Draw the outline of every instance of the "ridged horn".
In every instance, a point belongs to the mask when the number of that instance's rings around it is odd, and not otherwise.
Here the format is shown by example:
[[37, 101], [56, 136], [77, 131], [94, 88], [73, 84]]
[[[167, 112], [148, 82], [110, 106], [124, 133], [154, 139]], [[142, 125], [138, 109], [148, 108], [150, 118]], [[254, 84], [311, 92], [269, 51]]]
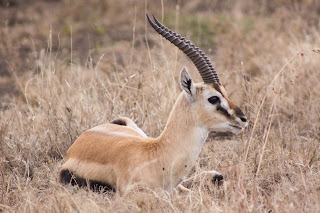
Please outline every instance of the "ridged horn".
[[151, 20], [147, 13], [146, 16], [150, 24], [157, 32], [176, 46], [186, 54], [194, 64], [197, 68], [204, 82], [204, 83], [208, 84], [212, 83], [216, 83], [220, 84], [220, 82], [217, 74], [210, 61], [203, 51], [196, 46], [190, 41], [166, 27], [159, 22], [153, 14], [153, 18], [155, 22], [155, 23]]

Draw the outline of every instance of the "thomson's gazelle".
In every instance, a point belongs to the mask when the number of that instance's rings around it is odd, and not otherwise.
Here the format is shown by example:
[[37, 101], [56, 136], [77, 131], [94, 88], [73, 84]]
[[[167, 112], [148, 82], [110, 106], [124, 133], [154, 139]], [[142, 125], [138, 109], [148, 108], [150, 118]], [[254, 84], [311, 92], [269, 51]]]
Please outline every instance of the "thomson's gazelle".
[[180, 75], [180, 82], [182, 90], [174, 105], [162, 134], [156, 138], [149, 138], [130, 118], [120, 118], [110, 123], [97, 126], [81, 134], [69, 149], [67, 153], [67, 159], [60, 171], [60, 181], [66, 183], [95, 186], [97, 184], [123, 193], [134, 184], [141, 185], [155, 189], [163, 189], [169, 191], [180, 184], [193, 166], [194, 166], [203, 145], [207, 138], [210, 131], [239, 133], [247, 126], [247, 119], [242, 110], [230, 101], [224, 88], [220, 83], [217, 75], [209, 60], [202, 51], [188, 40], [165, 27], [154, 17], [155, 24], [147, 15], [148, 21], [156, 31], [183, 51], [192, 61], [199, 71], [205, 83], [194, 83], [187, 70], [183, 68]]

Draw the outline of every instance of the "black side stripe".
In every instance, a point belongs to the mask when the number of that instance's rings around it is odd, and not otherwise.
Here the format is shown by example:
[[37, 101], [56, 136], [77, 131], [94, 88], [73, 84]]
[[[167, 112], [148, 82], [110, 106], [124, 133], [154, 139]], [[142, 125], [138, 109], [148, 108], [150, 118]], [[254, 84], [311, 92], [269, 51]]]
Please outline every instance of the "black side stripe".
[[124, 120], [120, 119], [117, 119], [110, 122], [113, 124], [125, 126], [127, 126], [127, 124]]
[[107, 183], [102, 182], [93, 180], [88, 180], [77, 175], [67, 169], [63, 170], [62, 170], [60, 174], [60, 181], [64, 184], [70, 184], [74, 186], [76, 185], [80, 187], [90, 187], [91, 190], [96, 191], [101, 191], [106, 192], [110, 191], [114, 192], [116, 191], [114, 187]]

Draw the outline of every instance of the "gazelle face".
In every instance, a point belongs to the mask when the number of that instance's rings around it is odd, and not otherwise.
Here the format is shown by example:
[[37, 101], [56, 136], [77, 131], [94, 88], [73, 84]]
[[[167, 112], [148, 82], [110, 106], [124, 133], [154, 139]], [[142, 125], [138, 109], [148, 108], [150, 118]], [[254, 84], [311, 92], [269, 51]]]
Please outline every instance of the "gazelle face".
[[211, 131], [224, 132], [231, 132], [235, 134], [239, 134], [247, 125], [247, 119], [241, 109], [234, 104], [228, 99], [227, 94], [224, 88], [220, 84], [216, 83], [208, 84], [202, 83], [194, 84], [189, 74], [185, 68], [183, 68], [180, 77], [180, 81], [181, 87], [184, 91], [185, 96], [192, 109], [193, 113], [193, 117], [197, 119], [197, 125], [204, 127]]
[[227, 94], [222, 86], [218, 84], [195, 84], [196, 94], [196, 103], [195, 104], [198, 109], [196, 111], [201, 113], [198, 113], [198, 122], [202, 125], [206, 127], [211, 131], [222, 132], [231, 132], [235, 134], [240, 134], [247, 125], [247, 119], [241, 109], [234, 104], [228, 99]]

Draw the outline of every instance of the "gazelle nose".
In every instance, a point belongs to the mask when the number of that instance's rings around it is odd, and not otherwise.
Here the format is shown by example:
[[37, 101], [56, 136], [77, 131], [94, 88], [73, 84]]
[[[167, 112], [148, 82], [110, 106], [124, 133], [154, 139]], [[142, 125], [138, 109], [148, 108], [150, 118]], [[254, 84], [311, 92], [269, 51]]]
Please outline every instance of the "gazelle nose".
[[239, 107], [238, 106], [235, 110], [236, 116], [238, 116], [243, 123], [246, 123], [247, 121], [247, 119], [245, 115]]
[[246, 121], [247, 123], [247, 119], [248, 118], [244, 117], [239, 118], [241, 119], [241, 121], [245, 123]]

